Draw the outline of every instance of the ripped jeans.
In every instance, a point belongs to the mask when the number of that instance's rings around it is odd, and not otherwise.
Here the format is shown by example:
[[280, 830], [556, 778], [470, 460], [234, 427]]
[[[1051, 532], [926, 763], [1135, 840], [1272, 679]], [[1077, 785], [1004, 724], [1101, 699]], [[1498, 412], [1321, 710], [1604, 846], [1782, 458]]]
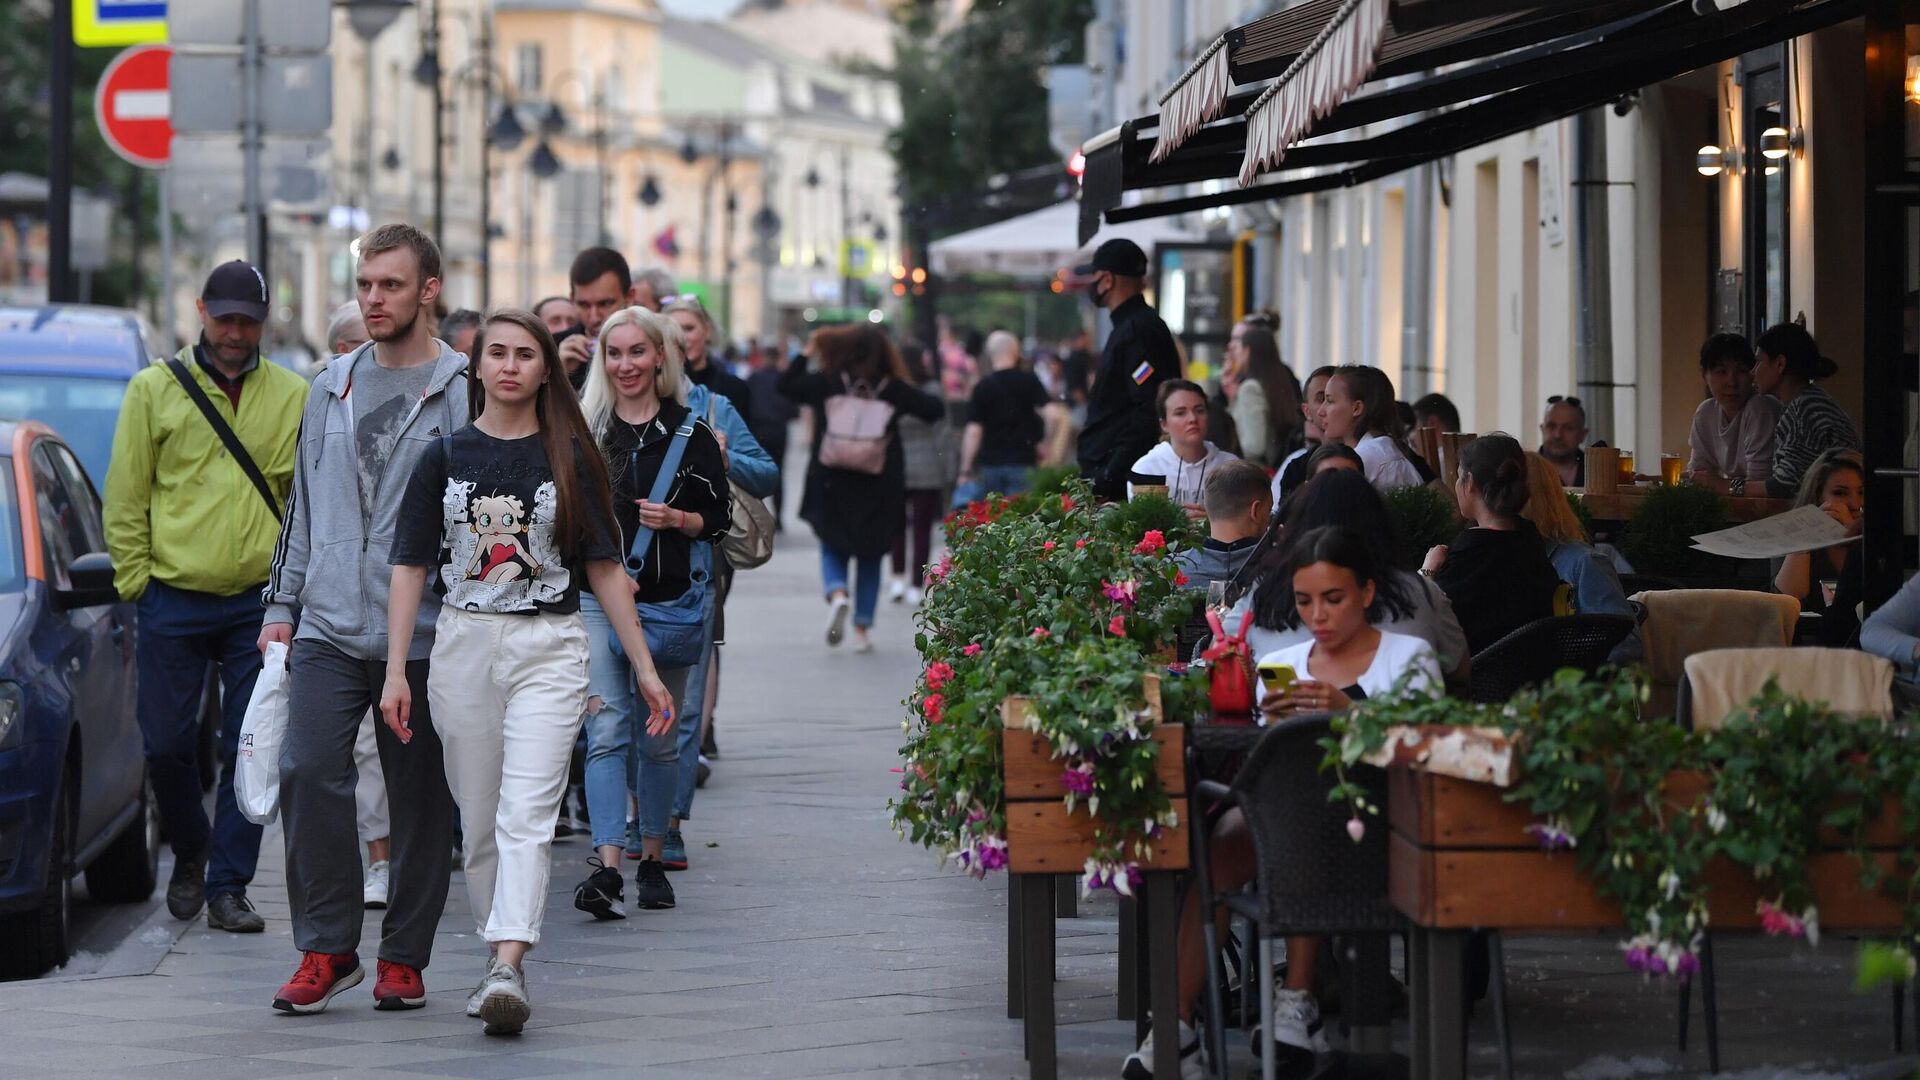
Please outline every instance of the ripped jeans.
[[[679, 749], [676, 724], [657, 737], [645, 732], [647, 715], [644, 703], [638, 696], [630, 663], [611, 649], [611, 628], [605, 614], [593, 597], [582, 593], [580, 613], [591, 638], [586, 731], [588, 749], [585, 766], [585, 782], [594, 846], [625, 846], [626, 799], [630, 789], [637, 798], [639, 831], [643, 837], [665, 837], [677, 786]], [[676, 702], [676, 714], [685, 698], [689, 668], [659, 667], [659, 675]]]

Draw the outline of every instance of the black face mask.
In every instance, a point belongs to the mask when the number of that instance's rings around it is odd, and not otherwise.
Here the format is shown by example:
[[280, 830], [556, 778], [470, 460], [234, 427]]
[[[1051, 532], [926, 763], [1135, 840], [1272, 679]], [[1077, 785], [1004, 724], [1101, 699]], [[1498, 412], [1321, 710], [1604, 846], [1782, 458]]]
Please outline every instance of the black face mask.
[[1111, 289], [1103, 289], [1097, 280], [1089, 286], [1089, 294], [1090, 298], [1097, 308], [1105, 308], [1107, 299], [1110, 294]]

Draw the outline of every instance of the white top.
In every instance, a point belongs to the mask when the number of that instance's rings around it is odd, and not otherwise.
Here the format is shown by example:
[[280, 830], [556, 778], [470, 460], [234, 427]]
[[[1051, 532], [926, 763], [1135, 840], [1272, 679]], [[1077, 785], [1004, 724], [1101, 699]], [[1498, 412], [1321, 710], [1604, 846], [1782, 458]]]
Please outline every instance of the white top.
[[1423, 483], [1420, 473], [1390, 437], [1376, 434], [1364, 437], [1355, 448], [1364, 465], [1365, 477], [1382, 493], [1409, 486], [1418, 486]]
[[[1190, 463], [1182, 460], [1168, 441], [1161, 441], [1133, 464], [1131, 472], [1165, 477], [1169, 497], [1178, 504], [1204, 504], [1205, 480], [1210, 470], [1223, 462], [1238, 460], [1234, 455], [1221, 450], [1210, 442], [1205, 442], [1205, 453], [1198, 463]], [[1127, 494], [1132, 498], [1134, 485], [1129, 481]]]
[[[1407, 676], [1406, 688], [1415, 691], [1434, 692], [1442, 686], [1441, 672], [1432, 647], [1419, 638], [1382, 630], [1379, 644], [1372, 662], [1355, 682], [1369, 699], [1386, 696], [1392, 693], [1403, 676]], [[1312, 638], [1260, 657], [1259, 665], [1284, 664], [1292, 667], [1298, 678], [1326, 682], [1310, 672], [1310, 657], [1317, 644]]]
[[1716, 400], [1710, 397], [1700, 403], [1694, 415], [1689, 434], [1689, 461], [1686, 468], [1688, 474], [1703, 470], [1722, 475], [1746, 475], [1750, 481], [1765, 482], [1771, 471], [1776, 427], [1782, 405], [1770, 395], [1755, 393], [1730, 422], [1726, 419]]
[[1290, 466], [1296, 461], [1311, 453], [1317, 447], [1310, 445], [1304, 445], [1285, 457], [1272, 478], [1272, 494], [1275, 507], [1279, 507], [1283, 500], [1284, 494], [1282, 486], [1282, 480]]
[[[1393, 574], [1412, 603], [1412, 611], [1406, 619], [1390, 618], [1375, 623], [1376, 628], [1396, 636], [1408, 636], [1427, 644], [1436, 652], [1443, 672], [1456, 672], [1469, 655], [1466, 638], [1447, 596], [1432, 579], [1408, 571], [1394, 570]], [[1304, 627], [1269, 629], [1256, 624], [1250, 626], [1247, 635], [1250, 653], [1261, 655], [1313, 640], [1311, 632]], [[1251, 589], [1226, 619], [1226, 626], [1236, 627], [1245, 608], [1251, 604], [1255, 591]], [[1275, 579], [1273, 583], [1263, 582], [1263, 587], [1284, 587], [1285, 580]]]

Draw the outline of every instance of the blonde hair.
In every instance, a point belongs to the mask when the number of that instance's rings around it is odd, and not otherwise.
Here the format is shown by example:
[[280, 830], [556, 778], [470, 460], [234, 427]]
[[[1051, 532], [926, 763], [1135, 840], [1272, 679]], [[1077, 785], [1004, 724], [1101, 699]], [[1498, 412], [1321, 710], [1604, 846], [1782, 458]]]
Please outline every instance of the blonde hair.
[[1795, 507], [1818, 506], [1822, 503], [1825, 487], [1835, 473], [1843, 469], [1850, 469], [1860, 476], [1864, 484], [1866, 473], [1863, 456], [1858, 452], [1847, 448], [1835, 447], [1821, 453], [1807, 471], [1797, 492]]
[[661, 361], [655, 375], [654, 390], [659, 399], [684, 405], [687, 399], [681, 338], [677, 327], [665, 316], [634, 306], [617, 311], [604, 322], [583, 386], [582, 409], [596, 440], [604, 437], [614, 413], [615, 393], [604, 363], [609, 337], [617, 327], [629, 325], [637, 326], [659, 354]]
[[1587, 543], [1589, 538], [1569, 502], [1555, 467], [1537, 452], [1526, 452], [1529, 499], [1521, 515], [1532, 523], [1544, 539], [1558, 543]]
[[[692, 314], [703, 323], [707, 331], [707, 351], [710, 357], [722, 336], [720, 330], [711, 314], [697, 296], [689, 295], [675, 296], [672, 301], [662, 305], [660, 315], [670, 317], [677, 313], [684, 312]], [[684, 334], [679, 339], [684, 350]], [[675, 323], [677, 334], [679, 329]]]

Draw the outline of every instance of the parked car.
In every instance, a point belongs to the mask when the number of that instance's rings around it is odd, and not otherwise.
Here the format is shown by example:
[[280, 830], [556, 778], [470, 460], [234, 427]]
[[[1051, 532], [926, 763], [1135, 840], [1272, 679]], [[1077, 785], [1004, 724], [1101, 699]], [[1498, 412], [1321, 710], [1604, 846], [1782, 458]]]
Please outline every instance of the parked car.
[[[112, 307], [64, 304], [40, 307], [0, 306], [0, 419], [33, 419], [50, 425], [72, 448], [99, 489], [105, 490], [114, 433], [127, 382], [152, 361], [160, 340], [136, 312]], [[204, 790], [212, 790], [218, 769], [221, 716], [218, 678], [210, 665], [203, 687], [199, 770]]]
[[148, 899], [156, 886], [161, 830], [135, 713], [136, 678], [133, 606], [118, 600], [106, 546], [99, 496], [71, 448], [42, 422], [0, 422], [0, 590], [0, 943], [0, 975], [32, 976], [68, 960], [73, 875], [84, 870], [89, 893], [98, 901], [133, 902]]

